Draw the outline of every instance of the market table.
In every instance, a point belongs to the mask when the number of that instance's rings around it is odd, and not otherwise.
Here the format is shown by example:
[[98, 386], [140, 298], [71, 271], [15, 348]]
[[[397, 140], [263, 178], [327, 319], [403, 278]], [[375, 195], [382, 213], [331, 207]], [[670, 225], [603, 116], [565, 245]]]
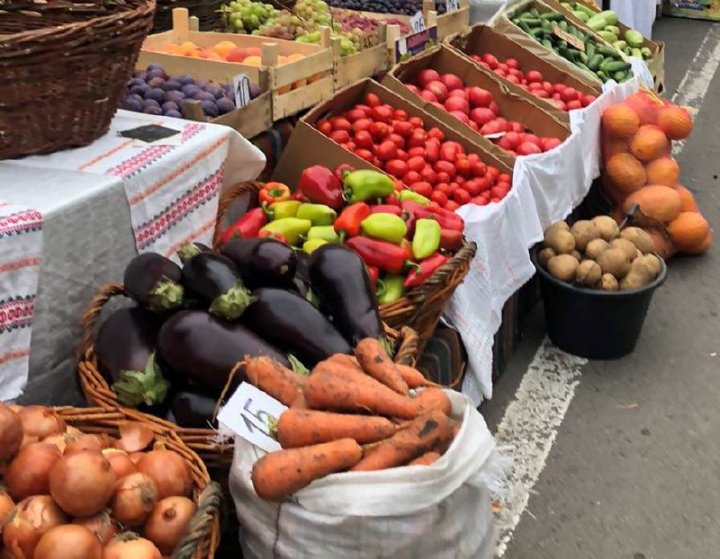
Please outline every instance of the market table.
[[[52, 404], [79, 403], [80, 393], [75, 377], [74, 354], [80, 336], [79, 317], [97, 289], [104, 283], [121, 281], [124, 267], [137, 252], [156, 251], [171, 256], [183, 243], [194, 240], [207, 242], [211, 239], [221, 187], [257, 177], [266, 162], [261, 152], [230, 128], [155, 116], [118, 111], [108, 134], [88, 147], [0, 163], [0, 401], [17, 398], [25, 390], [21, 400]], [[181, 132], [165, 140], [148, 145], [119, 136], [117, 132], [153, 123]]]

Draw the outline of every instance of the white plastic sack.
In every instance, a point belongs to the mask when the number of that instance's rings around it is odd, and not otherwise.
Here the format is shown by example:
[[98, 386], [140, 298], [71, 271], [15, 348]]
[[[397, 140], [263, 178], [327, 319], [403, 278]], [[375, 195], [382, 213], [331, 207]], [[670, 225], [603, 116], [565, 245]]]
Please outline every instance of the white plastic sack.
[[506, 3], [506, 0], [469, 0], [470, 14], [470, 24], [474, 25], [477, 23], [489, 21], [495, 14], [499, 10], [503, 8]]
[[482, 417], [459, 393], [448, 391], [453, 407], [453, 416], [463, 419], [462, 427], [448, 451], [434, 465], [403, 467], [375, 472], [349, 472], [331, 475], [316, 481], [293, 496], [292, 502], [274, 503], [260, 499], [254, 491], [250, 476], [252, 466], [265, 452], [241, 438], [236, 438], [234, 459], [230, 474], [230, 487], [240, 526], [240, 541], [245, 559], [491, 559], [495, 545], [490, 490], [493, 475], [495, 443]]

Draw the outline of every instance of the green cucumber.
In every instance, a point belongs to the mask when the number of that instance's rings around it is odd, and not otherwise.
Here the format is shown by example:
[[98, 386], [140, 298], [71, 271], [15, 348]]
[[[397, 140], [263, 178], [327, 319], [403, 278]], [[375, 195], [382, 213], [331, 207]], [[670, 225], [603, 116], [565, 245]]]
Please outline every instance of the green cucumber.
[[644, 43], [644, 38], [642, 34], [635, 30], [631, 29], [625, 32], [625, 39], [630, 46], [638, 48], [642, 47]]
[[541, 14], [540, 18], [543, 19], [551, 21], [564, 21], [564, 15], [558, 12], [547, 12], [542, 14]]
[[586, 65], [588, 64], [589, 60], [589, 58], [586, 52], [581, 51], [577, 51], [579, 52], [579, 56], [580, 62], [581, 62]]
[[618, 24], [619, 18], [616, 12], [612, 10], [608, 10], [601, 12], [597, 15], [604, 18], [608, 23], [608, 25], [612, 25], [614, 26]]
[[607, 57], [620, 58], [620, 53], [616, 50], [611, 47], [607, 47], [603, 45], [599, 45], [597, 51], [597, 52], [602, 54]]
[[609, 24], [605, 18], [600, 15], [596, 15], [589, 19], [586, 23], [587, 27], [595, 31], [600, 31], [605, 29]]
[[644, 59], [652, 59], [653, 55], [652, 50], [648, 47], [643, 47], [640, 49], [642, 55]]
[[568, 25], [567, 21], [563, 20], [561, 21], [560, 21], [558, 25], [563, 31], [567, 31], [568, 27]]
[[536, 29], [531, 29], [530, 33], [534, 38], [539, 39], [544, 35], [544, 29], [542, 28], [534, 28]]
[[635, 57], [642, 58], [642, 54], [641, 49], [637, 48], [632, 48], [631, 52], [631, 56]]
[[607, 75], [603, 72], [602, 71], [598, 71], [594, 74], [603, 82], [606, 82], [608, 79]]
[[626, 71], [630, 69], [630, 64], [626, 62], [622, 61], [609, 61], [606, 59], [600, 66], [600, 70], [607, 74], [610, 74], [616, 72]]
[[542, 41], [542, 45], [549, 50], [553, 51], [555, 50], [551, 41], [547, 39], [545, 39]]
[[590, 70], [595, 71], [599, 69], [600, 65], [604, 60], [604, 58], [602, 54], [594, 54], [587, 64]]
[[576, 2], [575, 7], [575, 11], [580, 11], [585, 13], [588, 17], [589, 18], [593, 17], [598, 14], [590, 8], [586, 6], [582, 3], [580, 2]]
[[614, 80], [620, 83], [626, 80], [629, 74], [625, 71], [617, 71], [619, 72], [614, 72], [612, 76]]
[[624, 49], [628, 46], [626, 42], [622, 40], [619, 40], [612, 43], [612, 46], [616, 49], [624, 52]]
[[613, 33], [606, 31], [602, 30], [604, 31], [598, 31], [597, 34], [607, 42], [612, 44], [618, 41], [618, 36]]
[[619, 37], [621, 35], [621, 31], [618, 26], [612, 25], [610, 25], [605, 28], [605, 31], [611, 32], [612, 33]]
[[589, 58], [591, 58], [596, 54], [596, 50], [595, 43], [593, 42], [588, 42], [586, 45], [586, 52]]
[[582, 11], [572, 11], [572, 15], [581, 21], [586, 22], [589, 20], [590, 16], [586, 13]]

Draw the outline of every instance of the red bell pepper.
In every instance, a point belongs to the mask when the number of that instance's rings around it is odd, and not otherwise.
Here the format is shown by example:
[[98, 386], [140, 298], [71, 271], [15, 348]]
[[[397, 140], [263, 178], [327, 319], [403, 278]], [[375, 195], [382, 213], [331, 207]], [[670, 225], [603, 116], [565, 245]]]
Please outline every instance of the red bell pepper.
[[453, 212], [437, 207], [422, 206], [413, 212], [416, 219], [428, 218], [429, 219], [436, 219], [443, 229], [448, 229], [463, 232], [464, 230], [464, 220], [458, 215]]
[[342, 164], [335, 168], [334, 173], [336, 177], [342, 182], [344, 181], [346, 175], [351, 172], [355, 170], [355, 168], [348, 164]]
[[344, 203], [343, 196], [343, 187], [342, 183], [330, 169], [321, 165], [314, 165], [304, 170], [301, 175], [298, 184], [299, 190], [313, 203], [326, 205], [334, 209], [338, 209], [342, 207]]
[[336, 232], [341, 235], [352, 237], [359, 235], [361, 230], [360, 225], [363, 220], [371, 214], [371, 210], [369, 205], [363, 202], [359, 202], [346, 207], [335, 221], [333, 225]]
[[392, 214], [398, 216], [402, 216], [402, 210], [399, 206], [386, 204], [384, 205], [376, 205], [370, 206], [371, 211], [373, 214], [380, 213], [387, 213]]
[[400, 274], [407, 264], [411, 256], [409, 251], [405, 248], [395, 244], [366, 237], [353, 237], [346, 242], [346, 246], [356, 251], [368, 267], [373, 266], [392, 274]]
[[440, 253], [436, 253], [420, 262], [407, 276], [404, 283], [404, 287], [407, 289], [419, 286], [426, 282], [435, 272], [449, 260], [449, 257]]
[[448, 229], [441, 229], [440, 249], [451, 251], [459, 250], [462, 246], [463, 240], [463, 233], [460, 231]]
[[260, 230], [263, 226], [267, 224], [267, 216], [263, 208], [256, 208], [247, 212], [237, 220], [223, 232], [220, 241], [223, 245], [235, 237], [248, 238], [257, 237]]
[[265, 230], [258, 232], [257, 237], [263, 238], [267, 238], [272, 239], [287, 245], [289, 244], [287, 239], [281, 234]]
[[372, 266], [366, 266], [370, 279], [373, 290], [377, 288], [380, 272], [379, 268]]
[[269, 182], [264, 184], [258, 195], [259, 200], [261, 205], [265, 205], [269, 206], [273, 203], [291, 199], [292, 193], [289, 187], [283, 183], [275, 182]]

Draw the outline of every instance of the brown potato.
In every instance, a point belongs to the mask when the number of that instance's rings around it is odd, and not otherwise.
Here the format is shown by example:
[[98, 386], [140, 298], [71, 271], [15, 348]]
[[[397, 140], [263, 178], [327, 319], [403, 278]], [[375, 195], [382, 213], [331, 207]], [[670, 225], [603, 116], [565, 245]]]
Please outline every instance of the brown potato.
[[600, 282], [598, 286], [602, 291], [619, 291], [619, 284], [616, 278], [611, 274], [603, 274]]
[[614, 240], [610, 243], [610, 247], [619, 249], [625, 254], [627, 258], [631, 261], [635, 259], [637, 255], [637, 249], [635, 245], [631, 242], [625, 239], [619, 238]]
[[653, 254], [649, 254], [641, 257], [644, 261], [646, 265], [651, 272], [653, 276], [652, 278], [653, 280], [659, 276], [662, 269], [662, 264], [659, 257]]
[[551, 248], [544, 248], [538, 252], [538, 261], [543, 268], [547, 268], [547, 264], [551, 257], [552, 258], [558, 254]]
[[546, 235], [551, 232], [557, 230], [567, 231], [569, 232], [570, 230], [570, 226], [564, 221], [560, 221], [552, 224], [544, 231]]
[[570, 254], [579, 262], [583, 259], [582, 256], [582, 254], [577, 250], [573, 250]]
[[650, 263], [643, 258], [634, 261], [631, 266], [629, 273], [620, 281], [620, 289], [624, 291], [628, 290], [639, 289], [646, 286], [654, 280], [653, 270], [650, 267]]
[[581, 220], [572, 225], [570, 231], [575, 239], [575, 245], [576, 249], [582, 252], [590, 241], [600, 238], [600, 231], [592, 221], [585, 220]]
[[608, 216], [598, 216], [592, 219], [592, 221], [599, 230], [602, 239], [609, 242], [616, 234], [618, 230], [618, 225], [612, 217]]
[[548, 270], [552, 276], [562, 281], [571, 282], [575, 280], [577, 270], [579, 263], [574, 257], [568, 254], [560, 254], [550, 259], [548, 263]]
[[622, 279], [630, 271], [630, 260], [622, 250], [617, 248], [610, 248], [604, 252], [599, 256], [597, 261], [601, 268], [604, 274], [609, 273], [618, 279]]
[[575, 248], [575, 240], [573, 236], [570, 232], [559, 229], [554, 229], [545, 235], [545, 248], [551, 248], [558, 254], [570, 254]]
[[602, 275], [602, 271], [599, 265], [594, 260], [584, 260], [578, 266], [576, 274], [576, 282], [587, 287], [594, 287], [601, 279]]
[[594, 239], [586, 246], [585, 253], [586, 258], [596, 260], [603, 252], [609, 248], [609, 245], [607, 241], [603, 239]]
[[621, 231], [620, 237], [631, 242], [644, 254], [648, 254], [655, 251], [655, 246], [653, 240], [647, 232], [638, 227], [627, 227]]

